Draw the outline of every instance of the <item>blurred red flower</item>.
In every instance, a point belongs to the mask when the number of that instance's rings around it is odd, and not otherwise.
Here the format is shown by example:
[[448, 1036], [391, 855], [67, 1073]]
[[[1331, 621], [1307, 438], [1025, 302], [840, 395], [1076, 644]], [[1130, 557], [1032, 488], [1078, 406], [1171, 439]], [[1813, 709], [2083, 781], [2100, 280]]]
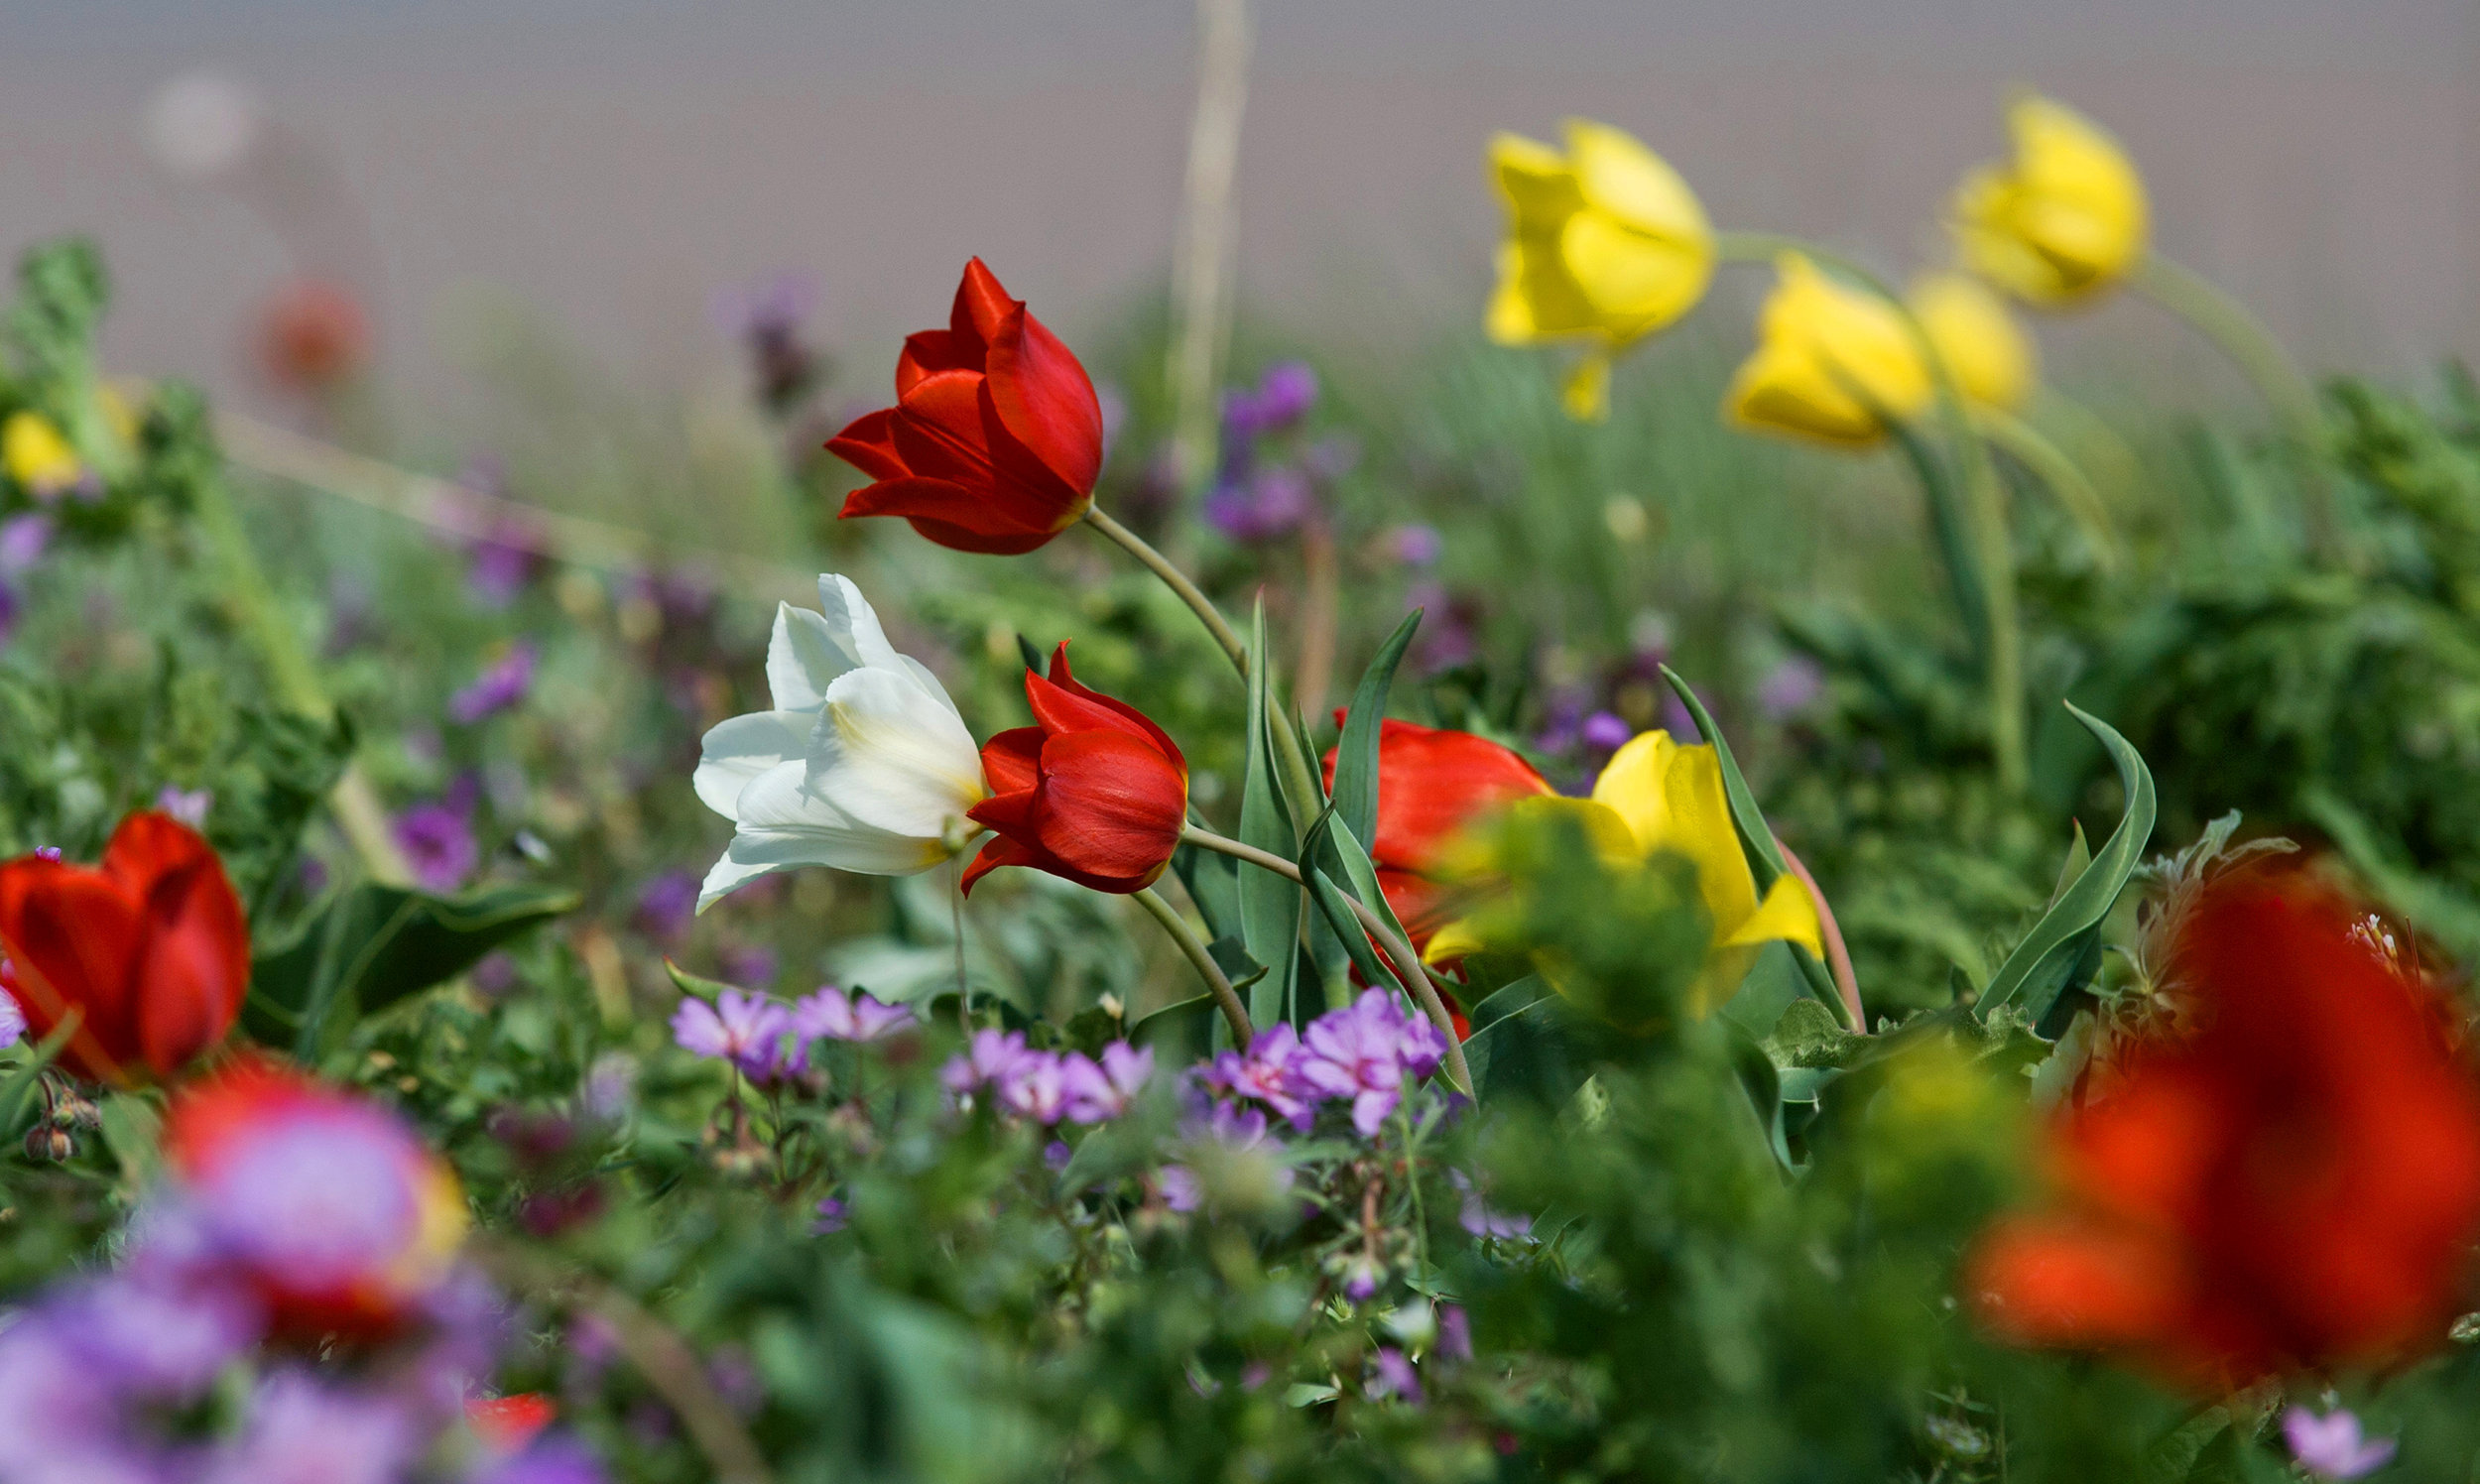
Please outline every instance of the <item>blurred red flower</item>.
[[468, 1425], [490, 1452], [511, 1455], [526, 1448], [557, 1417], [557, 1406], [548, 1395], [537, 1392], [490, 1398], [468, 1398], [463, 1407]]
[[257, 351], [262, 368], [278, 385], [297, 391], [318, 393], [358, 373], [370, 358], [372, 335], [369, 319], [359, 300], [347, 288], [315, 279], [300, 279], [283, 286], [270, 299], [261, 312]]
[[2442, 999], [2353, 934], [2347, 906], [2308, 886], [2243, 873], [2210, 886], [2174, 937], [2170, 970], [2194, 1031], [2140, 1041], [2046, 1135], [2056, 1197], [2047, 1207], [1995, 1222], [1967, 1257], [1963, 1285], [1985, 1326], [2013, 1343], [2119, 1351], [2173, 1382], [2210, 1394], [2283, 1373], [2383, 1360], [2438, 1341], [2458, 1307], [2473, 1239], [2480, 1234], [2480, 1085], [2448, 1040]]
[[1025, 688], [1038, 725], [1004, 731], [987, 742], [980, 756], [994, 796], [969, 809], [970, 817], [996, 832], [963, 874], [966, 891], [986, 872], [1006, 864], [1034, 867], [1103, 892], [1135, 893], [1159, 879], [1178, 842], [1186, 808], [1187, 773], [1182, 753], [1165, 732], [1137, 709], [1074, 681], [1063, 642], [1056, 648], [1048, 678], [1029, 669]]
[[242, 908], [213, 850], [199, 834], [166, 814], [144, 810], [125, 818], [108, 841], [100, 867], [75, 866], [38, 854], [0, 864], [0, 986], [18, 1001], [35, 1036], [49, 1035], [72, 1007], [81, 1018], [61, 1055], [64, 1064], [95, 1080], [121, 1084], [147, 1076], [165, 1078], [225, 1039], [239, 1013], [251, 973], [248, 930]]
[[1089, 378], [1073, 353], [1005, 290], [977, 257], [968, 263], [951, 309], [950, 327], [909, 335], [896, 372], [897, 405], [856, 419], [825, 446], [876, 481], [849, 494], [840, 516], [901, 516], [935, 544], [966, 552], [1011, 555], [1035, 551], [1084, 515], [1102, 463], [1103, 428], [1099, 403]]
[[[1379, 754], [1379, 804], [1375, 842], [1366, 842], [1385, 898], [1409, 932], [1418, 951], [1453, 914], [1442, 887], [1431, 878], [1439, 851], [1464, 825], [1491, 808], [1519, 799], [1551, 793], [1550, 787], [1532, 766], [1512, 750], [1475, 734], [1389, 719], [1382, 721]], [[1323, 762], [1326, 787], [1332, 790], [1337, 754], [1330, 748]]]

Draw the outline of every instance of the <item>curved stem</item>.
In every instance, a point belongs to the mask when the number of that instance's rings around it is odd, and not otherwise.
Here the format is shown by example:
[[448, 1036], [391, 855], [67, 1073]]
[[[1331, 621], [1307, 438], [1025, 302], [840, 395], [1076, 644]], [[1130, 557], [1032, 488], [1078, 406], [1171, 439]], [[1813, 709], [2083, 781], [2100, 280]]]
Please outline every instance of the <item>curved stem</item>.
[[1776, 842], [1790, 871], [1805, 888], [1817, 912], [1828, 967], [1850, 1027], [1857, 1035], [1868, 1035], [1868, 1024], [1856, 980], [1856, 972], [1845, 941], [1827, 899], [1813, 876], [1789, 845], [1777, 838]]
[[[1244, 680], [1249, 676], [1250, 658], [1247, 647], [1212, 602], [1185, 573], [1149, 543], [1090, 503], [1082, 518], [1150, 569], [1198, 617]], [[1312, 815], [1323, 794], [1307, 764], [1307, 757], [1294, 717], [1285, 710], [1272, 730], [1299, 809]]]
[[1249, 671], [1249, 656], [1244, 643], [1207, 596], [1180, 569], [1149, 543], [1090, 503], [1082, 519], [1138, 559], [1178, 596], [1200, 620], [1244, 680]]
[[1206, 983], [1235, 1038], [1235, 1045], [1245, 1050], [1254, 1038], [1255, 1030], [1234, 986], [1212, 957], [1206, 945], [1172, 905], [1151, 887], [1134, 892], [1135, 901], [1159, 922]]
[[2104, 501], [2081, 469], [2067, 453], [2030, 424], [2001, 409], [1978, 404], [1972, 409], [1975, 425], [1986, 437], [2030, 469], [2052, 493], [2092, 546], [2097, 562], [2106, 574], [2117, 572], [2124, 551]]
[[1931, 376], [1941, 425], [1958, 460], [1981, 565], [1981, 586], [1988, 636], [1985, 664], [1993, 752], [2002, 789], [2020, 791], [2027, 775], [2020, 609], [2005, 494], [1985, 444], [1974, 431], [1949, 366], [1902, 296], [1884, 278], [1844, 255], [1782, 233], [1734, 232], [1716, 234], [1716, 258], [1731, 262], [1769, 262], [1783, 252], [1798, 252], [1843, 276], [1881, 299], [1896, 312]]
[[[1426, 966], [1410, 944], [1366, 905], [1344, 893], [1340, 893], [1388, 962], [1401, 984], [1411, 993], [1440, 1033], [1447, 1047], [1446, 1065], [1451, 1084], [1468, 1096], [1474, 1095], [1470, 1072], [1451, 1019]], [[1183, 827], [1182, 840], [1269, 870], [1295, 883], [1306, 886], [1298, 863], [1191, 824]]]
[[2155, 251], [2148, 251], [2129, 278], [2129, 286], [2179, 317], [2215, 344], [2241, 371], [2285, 423], [2291, 436], [2307, 460], [2305, 517], [2312, 549], [2330, 555], [2337, 536], [2330, 494], [2317, 459], [2323, 444], [2323, 419], [2312, 387], [2275, 336], [2239, 300], [2203, 276]]
[[954, 964], [959, 1002], [960, 1027], [969, 1039], [972, 1032], [969, 983], [964, 927], [963, 859], [961, 853], [950, 857], [950, 893], [951, 927], [954, 948]]

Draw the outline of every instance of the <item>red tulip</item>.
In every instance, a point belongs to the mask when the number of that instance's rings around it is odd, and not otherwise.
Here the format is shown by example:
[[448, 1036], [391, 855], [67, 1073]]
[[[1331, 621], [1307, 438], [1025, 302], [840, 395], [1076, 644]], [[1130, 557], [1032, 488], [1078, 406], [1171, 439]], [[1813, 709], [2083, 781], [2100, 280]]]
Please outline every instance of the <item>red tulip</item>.
[[62, 1053], [64, 1063], [93, 1079], [121, 1084], [148, 1074], [162, 1079], [221, 1042], [239, 1014], [251, 971], [248, 932], [243, 911], [212, 849], [199, 834], [163, 813], [144, 811], [126, 817], [110, 838], [98, 869], [31, 855], [0, 865], [0, 984], [18, 1001], [36, 1035], [49, 1034], [73, 1007], [80, 1023]]
[[1126, 894], [1141, 890], [1160, 878], [1180, 838], [1187, 798], [1187, 772], [1181, 752], [1158, 726], [1134, 708], [1074, 681], [1063, 642], [1055, 651], [1049, 678], [1028, 670], [1025, 688], [1038, 725], [1001, 732], [986, 744], [980, 757], [994, 796], [970, 808], [968, 816], [996, 832], [962, 876], [966, 892], [987, 871], [1006, 865], [1032, 866], [1100, 891]]
[[2446, 1040], [2443, 1000], [2352, 935], [2350, 914], [2332, 898], [2243, 875], [2213, 887], [2178, 931], [2166, 982], [2185, 996], [2193, 1034], [2143, 1039], [2046, 1132], [2058, 1198], [2044, 1210], [2005, 1217], [1984, 1234], [1967, 1261], [1963, 1286], [1990, 1330], [2016, 1343], [2123, 1352], [2169, 1380], [2211, 1394], [2284, 1373], [2384, 1360], [2440, 1341], [2460, 1301], [2471, 1245], [2480, 1232], [2480, 1084]]
[[468, 1426], [492, 1453], [509, 1454], [523, 1450], [552, 1423], [557, 1415], [557, 1406], [549, 1396], [540, 1392], [517, 1394], [495, 1398], [471, 1398], [464, 1403], [464, 1413]]
[[1099, 403], [1090, 380], [1072, 352], [1006, 291], [978, 258], [968, 263], [953, 304], [949, 328], [908, 336], [896, 373], [897, 405], [858, 418], [825, 446], [876, 481], [848, 495], [840, 516], [901, 516], [933, 543], [967, 552], [1012, 555], [1035, 551], [1084, 515], [1101, 466], [1103, 432]]
[[[1367, 843], [1385, 898], [1411, 935], [1419, 949], [1452, 915], [1442, 888], [1429, 875], [1444, 844], [1481, 812], [1516, 800], [1552, 791], [1532, 765], [1506, 747], [1473, 734], [1386, 719], [1381, 724], [1379, 759], [1379, 805], [1375, 840]], [[1324, 760], [1325, 783], [1332, 788], [1337, 755], [1330, 749]]]

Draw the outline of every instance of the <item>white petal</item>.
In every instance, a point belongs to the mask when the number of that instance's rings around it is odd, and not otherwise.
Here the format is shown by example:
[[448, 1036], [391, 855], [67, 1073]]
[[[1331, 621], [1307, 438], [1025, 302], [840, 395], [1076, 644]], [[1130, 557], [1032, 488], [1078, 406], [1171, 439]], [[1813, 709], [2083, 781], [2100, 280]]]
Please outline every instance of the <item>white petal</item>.
[[823, 703], [824, 690], [834, 679], [854, 668], [850, 657], [824, 619], [816, 612], [780, 603], [769, 645], [767, 671], [770, 690], [777, 709], [814, 712]]
[[943, 691], [927, 688], [906, 672], [872, 669], [852, 672], [830, 685], [823, 720], [812, 735], [807, 792], [855, 820], [906, 835], [934, 838], [987, 795], [977, 747]]
[[692, 778], [699, 799], [718, 813], [736, 818], [735, 804], [742, 790], [758, 776], [787, 761], [806, 757], [816, 722], [816, 712], [772, 711], [751, 713], [727, 719], [708, 731], [702, 740], [700, 761]]
[[768, 772], [744, 790], [738, 802], [739, 830], [728, 852], [734, 860], [755, 864], [817, 864], [865, 874], [911, 874], [947, 858], [938, 828], [924, 832], [889, 830], [856, 818], [804, 785], [809, 765], [795, 761]]
[[841, 575], [828, 573], [819, 575], [821, 613], [829, 629], [838, 636], [843, 651], [851, 657], [851, 668], [899, 668], [906, 660], [890, 646], [876, 613], [853, 582]]

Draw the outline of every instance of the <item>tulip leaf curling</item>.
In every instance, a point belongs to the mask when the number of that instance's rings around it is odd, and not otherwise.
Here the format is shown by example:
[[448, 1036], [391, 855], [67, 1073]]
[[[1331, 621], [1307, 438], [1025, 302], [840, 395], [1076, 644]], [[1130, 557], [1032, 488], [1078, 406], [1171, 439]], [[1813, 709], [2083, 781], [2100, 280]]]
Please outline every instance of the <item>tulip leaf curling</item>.
[[2087, 866], [2061, 892], [1994, 975], [1972, 1010], [1983, 1023], [1999, 1008], [2021, 1000], [2020, 1009], [2046, 1040], [2055, 1041], [2064, 1028], [2052, 1021], [2052, 1011], [2087, 983], [2099, 967], [2102, 927], [2139, 864], [2155, 823], [2157, 799], [2151, 773], [2132, 745], [2108, 724], [2067, 702], [2066, 709], [2102, 743], [2111, 756], [2127, 799], [2120, 821]]
[[1381, 724], [1386, 712], [1394, 676], [1425, 614], [1418, 608], [1405, 617], [1381, 647], [1356, 687], [1342, 727], [1331, 792], [1339, 818], [1354, 839], [1365, 842], [1375, 840], [1379, 810]]
[[[1237, 875], [1242, 936], [1249, 955], [1270, 970], [1249, 992], [1250, 1021], [1263, 1028], [1290, 1017], [1297, 999], [1302, 907], [1301, 886], [1267, 870], [1243, 864]], [[1252, 620], [1246, 719], [1245, 768], [1239, 826], [1240, 841], [1289, 860], [1297, 855], [1297, 837], [1277, 773], [1270, 726], [1270, 659], [1262, 597]]]

